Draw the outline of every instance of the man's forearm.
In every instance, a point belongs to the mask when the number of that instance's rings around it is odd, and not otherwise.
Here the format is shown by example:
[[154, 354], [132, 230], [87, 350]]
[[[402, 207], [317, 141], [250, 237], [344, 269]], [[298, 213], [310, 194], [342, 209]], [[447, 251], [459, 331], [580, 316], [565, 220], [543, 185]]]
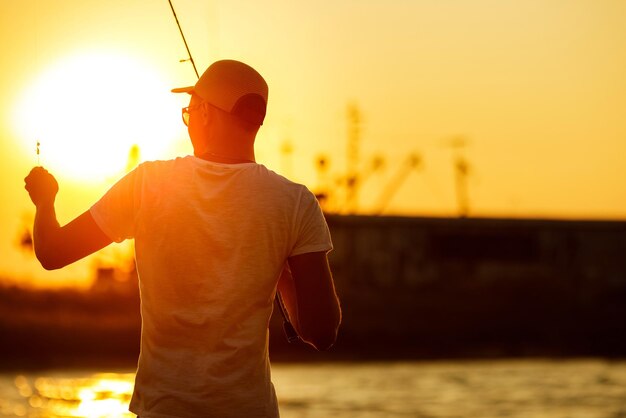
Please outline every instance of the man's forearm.
[[37, 258], [41, 263], [44, 268], [49, 269], [55, 268], [52, 262], [53, 258], [53, 253], [57, 244], [58, 244], [56, 239], [60, 230], [60, 225], [57, 219], [54, 204], [52, 201], [51, 203], [40, 204], [36, 209], [33, 231], [33, 236], [34, 250]]
[[289, 258], [289, 264], [293, 278], [291, 282], [294, 286], [296, 298], [295, 302], [298, 314], [297, 327], [301, 338], [319, 350], [326, 350], [336, 342], [338, 328], [341, 321], [341, 311], [326, 253], [322, 252], [314, 252], [299, 255]]

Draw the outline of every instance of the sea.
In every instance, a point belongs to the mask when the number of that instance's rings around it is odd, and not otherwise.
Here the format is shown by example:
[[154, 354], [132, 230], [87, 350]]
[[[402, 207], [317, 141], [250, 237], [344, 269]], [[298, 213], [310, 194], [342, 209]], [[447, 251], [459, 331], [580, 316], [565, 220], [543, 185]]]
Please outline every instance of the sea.
[[[598, 358], [562, 359], [543, 359], [476, 360], [344, 363], [278, 363], [273, 365], [273, 379], [279, 399], [281, 418], [378, 418], [391, 417], [448, 418], [626, 418], [626, 360], [611, 360]], [[134, 417], [127, 409], [133, 387], [133, 370], [60, 369], [24, 372], [0, 372], [0, 416], [5, 417]]]

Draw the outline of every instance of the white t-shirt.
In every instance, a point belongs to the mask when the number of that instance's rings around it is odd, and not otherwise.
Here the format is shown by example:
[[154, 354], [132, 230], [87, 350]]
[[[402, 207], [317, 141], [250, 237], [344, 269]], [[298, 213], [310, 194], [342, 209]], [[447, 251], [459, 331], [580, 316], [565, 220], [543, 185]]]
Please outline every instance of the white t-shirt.
[[291, 182], [259, 164], [219, 164], [189, 156], [172, 160], [143, 163], [113, 186], [90, 210], [97, 225], [115, 242], [134, 237], [137, 268], [140, 280], [142, 326], [141, 347], [135, 384], [130, 410], [143, 418], [160, 417], [277, 417], [279, 409], [271, 380], [268, 353], [268, 326], [279, 276], [288, 257], [304, 253], [332, 250], [332, 245], [327, 225], [315, 197], [305, 186]]

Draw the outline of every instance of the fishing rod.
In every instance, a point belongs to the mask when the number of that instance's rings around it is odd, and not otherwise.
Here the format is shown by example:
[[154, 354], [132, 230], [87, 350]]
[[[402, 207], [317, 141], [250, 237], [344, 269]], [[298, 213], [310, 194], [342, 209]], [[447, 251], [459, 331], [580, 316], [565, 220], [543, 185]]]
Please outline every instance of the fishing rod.
[[188, 45], [180, 24], [175, 11], [172, 3], [171, 0], [168, 0], [171, 9], [175, 20], [182, 38], [186, 49], [188, 54], [188, 58], [186, 59], [181, 60], [178, 62], [183, 62], [190, 61], [193, 67], [195, 73], [198, 79], [199, 79], [199, 74], [196, 67], [195, 62], [193, 58]]
[[[278, 290], [276, 293], [276, 303], [283, 318], [283, 329], [289, 343], [297, 342], [300, 339], [291, 322], [281, 294]], [[183, 62], [189, 61], [192, 65], [195, 73], [198, 79], [200, 78], [193, 58], [177, 16], [171, 0], [168, 1], [172, 12], [187, 51], [188, 57], [189, 58], [178, 61]], [[37, 153], [39, 156], [39, 148], [37, 148]]]

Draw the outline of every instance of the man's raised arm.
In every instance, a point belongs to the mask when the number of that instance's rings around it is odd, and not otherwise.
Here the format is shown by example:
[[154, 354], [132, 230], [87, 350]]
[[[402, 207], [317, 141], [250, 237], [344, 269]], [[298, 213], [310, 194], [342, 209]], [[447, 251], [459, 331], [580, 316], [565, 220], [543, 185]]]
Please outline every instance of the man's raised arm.
[[112, 240], [98, 227], [90, 213], [86, 211], [68, 224], [62, 227], [58, 224], [54, 204], [56, 195], [58, 191], [58, 184], [53, 176], [48, 171], [41, 167], [35, 167], [25, 179], [25, 187], [36, 207], [36, 212], [33, 231], [33, 240], [35, 253], [42, 266], [48, 270], [59, 269], [80, 259], [110, 244]]

